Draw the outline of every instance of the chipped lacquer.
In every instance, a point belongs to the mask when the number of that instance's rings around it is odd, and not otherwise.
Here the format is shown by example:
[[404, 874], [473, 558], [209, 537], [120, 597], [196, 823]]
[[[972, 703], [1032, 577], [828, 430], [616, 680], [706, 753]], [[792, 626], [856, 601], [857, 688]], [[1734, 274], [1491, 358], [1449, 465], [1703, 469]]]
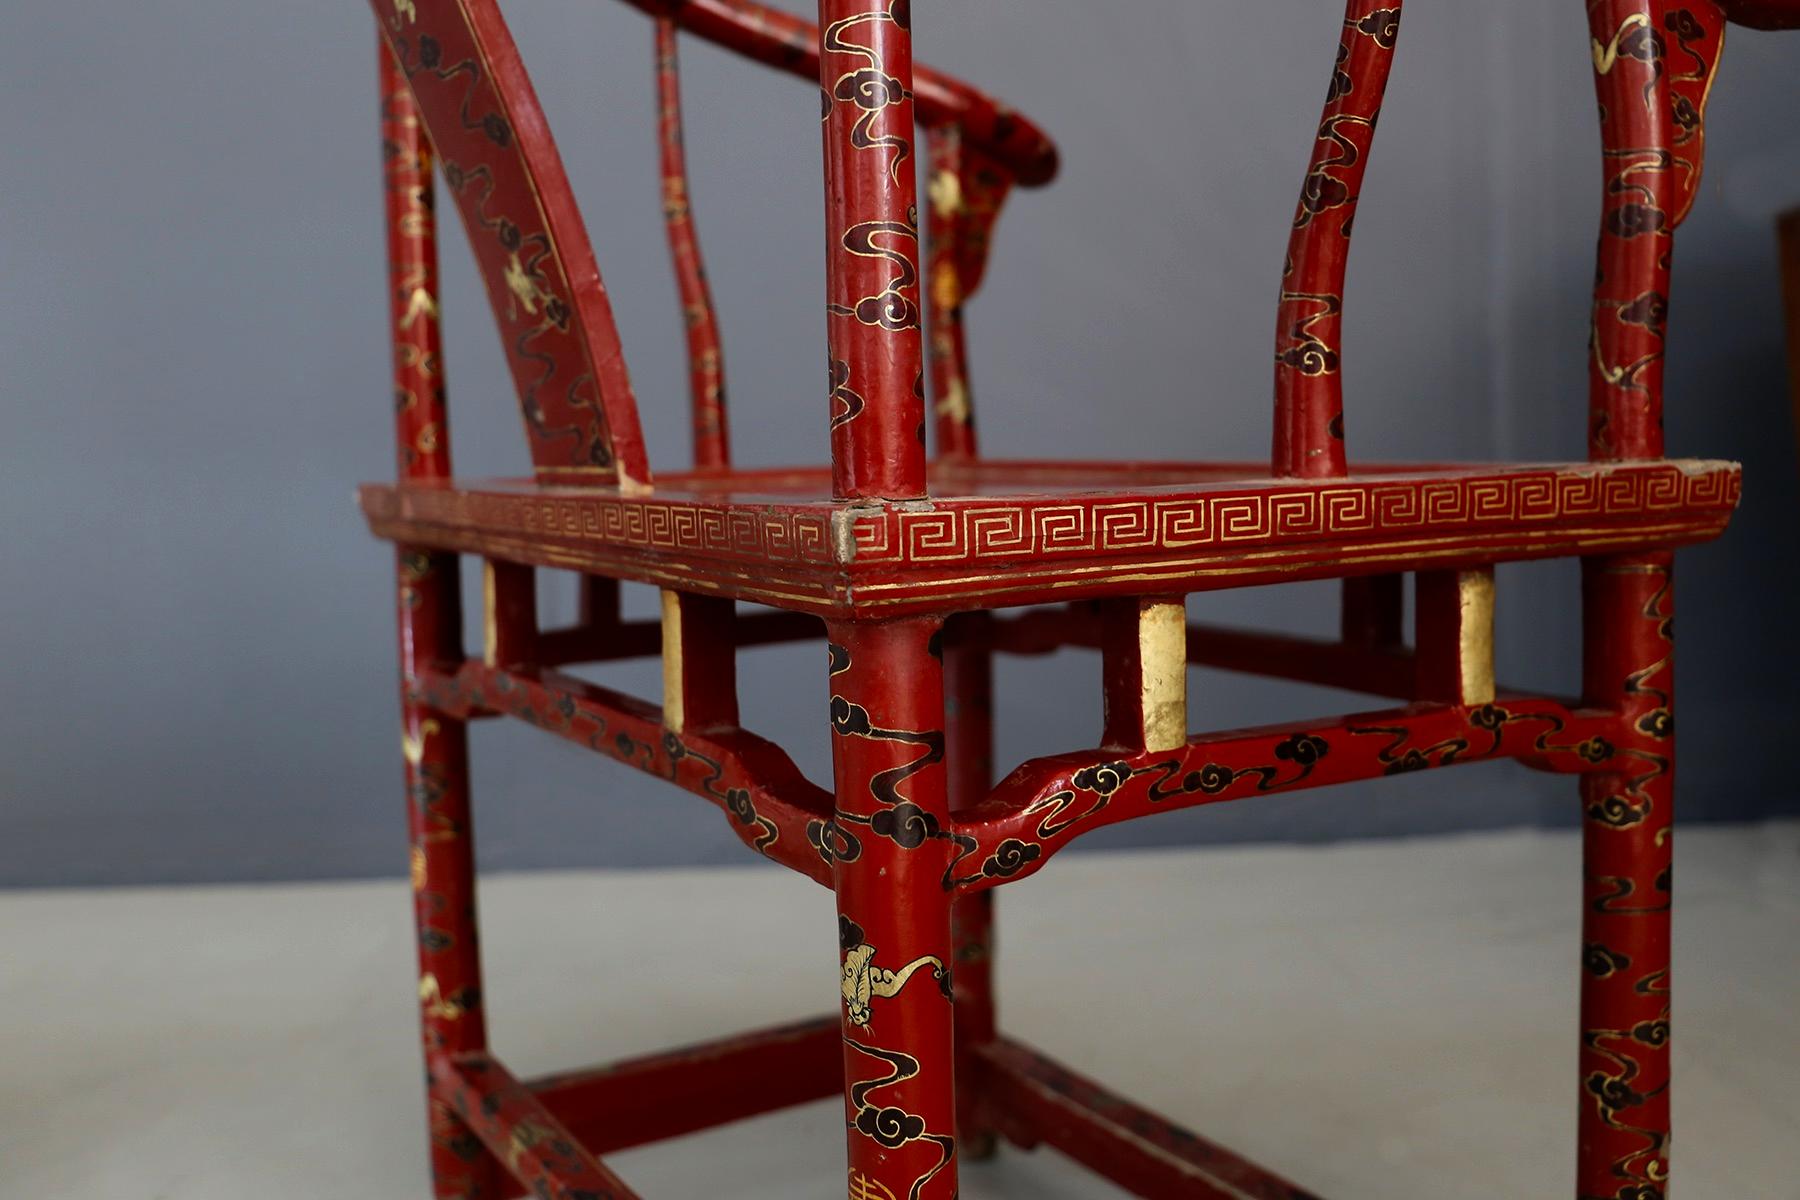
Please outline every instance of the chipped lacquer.
[[[1267, 463], [1026, 463], [982, 458], [977, 443], [967, 324], [1006, 201], [1056, 175], [1057, 150], [1036, 124], [971, 87], [914, 63], [909, 0], [820, 0], [817, 25], [745, 0], [629, 0], [649, 15], [663, 214], [686, 338], [694, 469], [652, 474], [609, 300], [550, 132], [496, 0], [372, 0], [380, 28], [398, 483], [363, 490], [368, 520], [397, 549], [402, 723], [434, 1194], [442, 1200], [534, 1195], [564, 1200], [635, 1195], [600, 1155], [826, 1096], [841, 1096], [851, 1200], [955, 1200], [960, 1163], [1014, 1146], [1052, 1145], [1138, 1196], [1297, 1200], [1303, 1188], [1115, 1095], [1000, 1033], [993, 982], [995, 894], [1094, 829], [1186, 808], [1501, 758], [1576, 778], [1585, 821], [1576, 1195], [1583, 1200], [1658, 1200], [1669, 1192], [1670, 837], [1673, 771], [1672, 550], [1721, 533], [1741, 490], [1735, 464], [1664, 457], [1662, 369], [1674, 232], [1699, 194], [1710, 95], [1728, 18], [1763, 27], [1800, 26], [1800, 0], [1588, 0], [1588, 40], [1601, 115], [1601, 229], [1590, 335], [1586, 462], [1535, 464], [1352, 464], [1347, 455], [1342, 335], [1350, 238], [1402, 24], [1399, 0], [1349, 0], [1276, 297], [1272, 455]], [[517, 1081], [487, 1047], [475, 909], [467, 722], [512, 716], [711, 801], [746, 847], [833, 890], [838, 914], [838, 1013], [572, 1074]], [[832, 445], [829, 465], [749, 471], [731, 465], [723, 321], [710, 296], [683, 139], [678, 41], [685, 33], [819, 86], [827, 255], [822, 412]], [[434, 167], [472, 245], [512, 376], [534, 474], [527, 480], [466, 482], [452, 476], [438, 316]], [[1586, 670], [1579, 698], [1521, 694], [1493, 677], [1496, 563], [1563, 556], [1582, 559]], [[1067, 647], [1099, 653], [1095, 744], [1021, 764], [995, 782], [992, 659]], [[739, 647], [816, 639], [835, 770], [829, 787], [807, 780], [782, 748], [744, 729], [735, 691]], [[1363, 711], [1197, 735], [1188, 728], [1188, 668], [1199, 664], [1321, 684], [1378, 697]], [[1343, 580], [1342, 636], [1312, 639], [1189, 623], [1184, 598], [1198, 591], [1323, 577]], [[660, 655], [662, 696], [645, 700], [575, 678], [569, 664]], [[537, 569], [580, 573], [581, 616], [568, 628], [539, 628]], [[484, 646], [464, 650], [458, 571], [461, 555], [481, 559]], [[621, 619], [621, 580], [660, 589], [660, 620]], [[1413, 636], [1402, 628], [1404, 576], [1416, 576]]]

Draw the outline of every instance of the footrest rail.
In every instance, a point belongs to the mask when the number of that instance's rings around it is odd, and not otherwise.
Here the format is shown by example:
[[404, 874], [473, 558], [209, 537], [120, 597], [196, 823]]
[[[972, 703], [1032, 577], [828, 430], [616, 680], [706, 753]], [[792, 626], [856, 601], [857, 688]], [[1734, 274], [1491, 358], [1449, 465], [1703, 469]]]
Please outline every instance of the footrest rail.
[[986, 1117], [1009, 1141], [1026, 1148], [1047, 1144], [1134, 1194], [1152, 1200], [1321, 1200], [1316, 1195], [1219, 1146], [1117, 1096], [1028, 1047], [1004, 1038], [976, 1052], [981, 1069], [981, 1094]]

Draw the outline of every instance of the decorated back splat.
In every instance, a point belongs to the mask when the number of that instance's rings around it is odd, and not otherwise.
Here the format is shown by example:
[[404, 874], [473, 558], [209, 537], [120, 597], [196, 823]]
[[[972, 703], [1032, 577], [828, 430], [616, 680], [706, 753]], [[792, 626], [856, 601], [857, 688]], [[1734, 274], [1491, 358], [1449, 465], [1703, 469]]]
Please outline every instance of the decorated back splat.
[[627, 490], [650, 485], [650, 476], [631, 387], [608, 299], [544, 116], [496, 4], [479, 0], [375, 0], [373, 7], [429, 131], [445, 181], [454, 195], [490, 297], [518, 395], [535, 469], [543, 481], [608, 482]]
[[[436, 147], [443, 173], [468, 229], [513, 374], [536, 475], [546, 483], [615, 484], [630, 492], [652, 484], [630, 380], [606, 291], [545, 118], [495, 0], [371, 0]], [[719, 335], [691, 218], [681, 137], [674, 31], [681, 24], [782, 68], [819, 78], [820, 47], [811, 25], [741, 0], [631, 0], [657, 16], [664, 210], [689, 334], [697, 464], [729, 464]], [[967, 87], [926, 72], [918, 84], [920, 120], [972, 141], [1023, 182], [1040, 185], [1055, 174], [1055, 148], [1033, 127]], [[905, 204], [882, 220], [862, 221], [842, 235], [846, 250], [892, 269], [884, 280], [874, 265], [847, 283], [868, 285], [847, 307], [858, 321], [905, 339], [918, 325], [917, 256], [894, 247], [917, 239], [916, 205]], [[845, 96], [859, 106], [857, 139], [868, 140], [877, 125], [912, 128], [914, 93], [889, 91], [879, 48], [866, 43], [869, 29], [895, 20], [891, 11], [852, 19], [828, 45], [828, 60], [862, 63], [842, 75]], [[918, 375], [907, 352], [867, 380], [851, 380], [849, 364], [864, 352], [884, 357], [891, 341], [849, 333], [859, 353], [835, 357], [833, 395], [852, 406], [838, 426], [863, 413], [862, 393], [891, 387], [894, 373]], [[913, 432], [886, 430], [871, 437], [861, 476], [879, 494], [900, 494], [873, 460]], [[880, 134], [895, 178], [911, 153], [911, 132]], [[867, 420], [884, 423], [887, 410], [879, 405]]]
[[[999, 1033], [992, 976], [992, 896], [1094, 829], [1167, 811], [1501, 758], [1579, 778], [1585, 842], [1578, 1190], [1581, 1200], [1666, 1200], [1668, 1169], [1670, 843], [1673, 790], [1672, 550], [1722, 531], [1741, 488], [1735, 464], [1662, 458], [1662, 359], [1674, 232], [1699, 195], [1710, 96], [1728, 17], [1764, 27], [1800, 26], [1800, 0], [1586, 0], [1602, 135], [1603, 207], [1592, 321], [1589, 462], [1556, 464], [1350, 464], [1345, 453], [1341, 338], [1349, 241], [1400, 28], [1400, 0], [1350, 0], [1284, 261], [1275, 352], [1275, 428], [1269, 463], [996, 463], [977, 454], [965, 321], [1005, 199], [1054, 175], [1057, 152], [1035, 125], [972, 89], [913, 64], [909, 0], [820, 0], [818, 26], [744, 0], [628, 0], [654, 19], [662, 205], [686, 328], [696, 470], [651, 477], [608, 300], [543, 118], [494, 0], [371, 0], [381, 21], [398, 486], [365, 489], [372, 527], [396, 542], [406, 780], [435, 1192], [443, 1200], [535, 1194], [573, 1200], [633, 1195], [595, 1156], [833, 1094], [842, 1096], [851, 1200], [954, 1200], [960, 1163], [1008, 1141], [1051, 1144], [1139, 1196], [1309, 1200], [1302, 1188], [1119, 1098]], [[466, 724], [496, 714], [524, 721], [710, 801], [746, 847], [836, 892], [841, 1009], [835, 1016], [523, 1084], [487, 1054], [474, 896]], [[826, 198], [829, 467], [746, 471], [731, 466], [721, 332], [702, 263], [682, 141], [677, 33], [705, 37], [819, 88]], [[432, 149], [470, 235], [513, 371], [536, 475], [472, 486], [452, 478], [439, 338]], [[1584, 680], [1579, 700], [1510, 692], [1493, 679], [1494, 564], [1560, 555], [1583, 559]], [[1104, 719], [1094, 748], [1033, 759], [992, 785], [992, 655], [1098, 649]], [[810, 783], [783, 749], [742, 728], [736, 686], [738, 648], [816, 638], [824, 631], [835, 786]], [[1187, 728], [1188, 666], [1218, 666], [1385, 696], [1397, 707], [1197, 735]], [[1326, 641], [1189, 624], [1183, 600], [1194, 591], [1312, 578], [1344, 579], [1342, 636]], [[661, 705], [571, 677], [563, 665], [661, 654]], [[581, 618], [568, 629], [538, 628], [534, 567], [583, 572]], [[463, 651], [458, 554], [485, 556], [485, 648]], [[622, 618], [620, 579], [662, 588], [661, 621]], [[1412, 645], [1401, 628], [1403, 574], [1417, 577]], [[926, 215], [913, 178], [927, 156]]]

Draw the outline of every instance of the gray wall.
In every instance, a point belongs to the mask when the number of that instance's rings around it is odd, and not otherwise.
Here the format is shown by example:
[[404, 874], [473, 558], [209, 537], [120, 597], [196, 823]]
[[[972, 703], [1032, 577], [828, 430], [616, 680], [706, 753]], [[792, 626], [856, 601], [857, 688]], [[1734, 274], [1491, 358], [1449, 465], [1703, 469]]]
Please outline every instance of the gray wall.
[[[0, 883], [16, 885], [391, 874], [403, 864], [388, 553], [364, 534], [350, 491], [390, 472], [371, 22], [361, 5], [168, 0], [153, 6], [14, 5], [0, 37], [0, 109], [10, 114], [0, 164], [0, 652], [8, 680], [0, 710]], [[985, 444], [1013, 455], [1258, 457], [1267, 451], [1273, 297], [1288, 219], [1337, 33], [1337, 0], [1001, 0], [925, 2], [915, 22], [925, 58], [976, 77], [1044, 122], [1065, 148], [1065, 178], [1013, 201], [974, 321]], [[1581, 5], [1570, 0], [1446, 1], [1410, 11], [1358, 230], [1346, 339], [1352, 457], [1581, 457], [1585, 319], [1599, 169]], [[1692, 819], [1738, 819], [1800, 808], [1780, 756], [1796, 720], [1793, 519], [1800, 498], [1783, 386], [1771, 214], [1800, 199], [1800, 160], [1798, 42], [1737, 32], [1716, 95], [1714, 148], [1701, 207], [1681, 239], [1670, 361], [1672, 450], [1745, 462], [1745, 508], [1725, 541], [1682, 556], [1683, 812]], [[740, 460], [753, 465], [825, 458], [816, 98], [804, 87], [688, 43], [692, 186], [724, 321]], [[685, 461], [683, 353], [656, 208], [648, 22], [604, 0], [513, 0], [510, 16], [556, 128], [616, 303], [656, 462]], [[488, 724], [475, 737], [483, 863], [495, 867], [741, 860], [741, 848], [711, 809], [529, 729]], [[1569, 782], [1498, 765], [1173, 816], [1088, 843], [1316, 839], [1573, 819]], [[460, 231], [446, 237], [447, 331], [459, 467], [472, 475], [524, 470], [510, 390]], [[1098, 703], [1094, 660], [1072, 654], [1003, 665], [1001, 761], [1092, 743]], [[1563, 564], [1502, 572], [1503, 673], [1524, 685], [1573, 689], [1578, 625], [1572, 570]], [[828, 779], [818, 651], [785, 647], [747, 655], [745, 711]], [[1210, 673], [1197, 679], [1196, 727], [1345, 711], [1349, 696]], [[1208, 617], [1324, 632], [1333, 620], [1329, 587], [1198, 599]], [[653, 666], [605, 673], [653, 695]]]

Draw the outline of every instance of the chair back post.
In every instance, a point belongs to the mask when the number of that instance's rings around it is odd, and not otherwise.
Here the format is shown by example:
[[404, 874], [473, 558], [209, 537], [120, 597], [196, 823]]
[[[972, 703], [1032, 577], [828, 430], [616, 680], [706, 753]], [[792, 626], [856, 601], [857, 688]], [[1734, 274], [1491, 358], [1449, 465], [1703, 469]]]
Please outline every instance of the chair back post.
[[1275, 418], [1272, 471], [1278, 477], [1331, 478], [1346, 475], [1343, 391], [1340, 371], [1343, 298], [1353, 221], [1396, 45], [1402, 0], [1348, 0], [1332, 79], [1294, 221], [1282, 279], [1275, 357]]
[[684, 147], [677, 23], [668, 15], [655, 18], [655, 36], [663, 216], [681, 305], [689, 360], [694, 465], [701, 469], [723, 469], [731, 466], [721, 339], [692, 211]]
[[1601, 121], [1604, 189], [1590, 339], [1589, 457], [1596, 462], [1663, 457], [1664, 355], [1674, 233], [1697, 197], [1705, 143], [1704, 109], [1723, 44], [1725, 16], [1713, 0], [1594, 0], [1589, 5], [1590, 42]]
[[926, 467], [912, 52], [909, 0], [819, 0], [819, 32], [827, 231], [827, 305], [834, 496], [847, 500], [914, 500], [926, 495]]
[[939, 460], [952, 462], [976, 460], [978, 451], [964, 306], [980, 287], [987, 269], [994, 227], [1016, 181], [1013, 171], [970, 142], [959, 124], [935, 126], [928, 131], [928, 186], [926, 227], [928, 355]]
[[943, 461], [968, 461], [977, 458], [978, 451], [967, 359], [967, 339], [962, 306], [967, 294], [963, 279], [963, 250], [969, 223], [965, 187], [968, 160], [959, 128], [952, 126], [931, 129], [927, 136], [928, 160], [925, 234], [928, 288], [926, 314], [929, 365], [937, 458]]
[[382, 144], [393, 365], [397, 475], [402, 482], [447, 480], [452, 476], [450, 442], [441, 349], [432, 149], [404, 73], [383, 38], [378, 39]]

